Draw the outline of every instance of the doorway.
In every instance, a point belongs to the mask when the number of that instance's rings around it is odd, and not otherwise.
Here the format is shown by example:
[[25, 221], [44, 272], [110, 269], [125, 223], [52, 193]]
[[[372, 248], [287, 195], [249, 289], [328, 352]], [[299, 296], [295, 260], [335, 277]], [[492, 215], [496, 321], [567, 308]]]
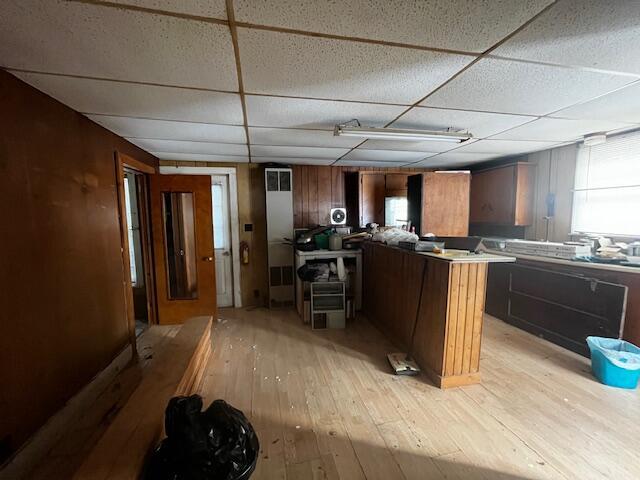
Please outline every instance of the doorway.
[[216, 281], [216, 296], [219, 307], [242, 307], [240, 280], [240, 254], [237, 173], [235, 168], [229, 167], [203, 167], [161, 166], [159, 170], [162, 175], [210, 175], [211, 184]]
[[136, 336], [140, 335], [150, 324], [149, 299], [147, 293], [146, 271], [144, 257], [145, 247], [143, 240], [143, 232], [141, 218], [146, 206], [146, 184], [144, 174], [125, 167], [124, 174], [125, 215], [126, 219], [130, 273]]
[[212, 175], [211, 178], [214, 244], [216, 276], [217, 300], [218, 306], [223, 307], [228, 307], [233, 306], [233, 270], [231, 250], [231, 227], [229, 203], [229, 179], [227, 175]]

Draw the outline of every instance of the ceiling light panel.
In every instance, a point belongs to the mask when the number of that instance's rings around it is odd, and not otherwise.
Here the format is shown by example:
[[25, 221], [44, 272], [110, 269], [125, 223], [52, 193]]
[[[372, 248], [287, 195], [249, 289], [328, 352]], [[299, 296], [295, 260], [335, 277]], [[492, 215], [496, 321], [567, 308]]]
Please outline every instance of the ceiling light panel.
[[248, 115], [248, 122], [250, 126], [280, 127], [333, 130], [335, 125], [356, 118], [364, 125], [382, 127], [388, 123], [403, 112], [406, 108], [401, 106], [381, 105], [362, 103], [317, 100], [295, 99], [276, 97], [270, 97], [247, 95], [246, 100]]
[[248, 146], [241, 144], [233, 144], [183, 141], [151, 139], [136, 139], [128, 138], [127, 140], [143, 149], [147, 151], [157, 151], [171, 153], [189, 153], [211, 155], [225, 155], [248, 156]]
[[558, 2], [546, 12], [520, 32], [507, 41], [492, 53], [502, 56], [553, 63], [640, 74], [640, 57], [636, 48], [640, 43], [640, 30], [638, 26], [640, 19], [640, 1], [616, 0], [611, 1], [595, 0], [564, 1]]
[[238, 32], [244, 87], [247, 92], [292, 96], [361, 101], [378, 103], [413, 104], [419, 100], [473, 60], [475, 57], [448, 54], [355, 42], [240, 28]]
[[[362, 148], [358, 148], [348, 153], [344, 158], [346, 160], [373, 161], [404, 162], [404, 163], [416, 161], [426, 157], [434, 155], [434, 153], [430, 153], [410, 151], [373, 150]], [[367, 146], [366, 142], [363, 146]]]
[[241, 125], [243, 121], [242, 109], [239, 95], [188, 89], [144, 85], [107, 81], [24, 73], [15, 73], [16, 76], [74, 109], [83, 113], [128, 116], [132, 117], [223, 124]]
[[338, 148], [351, 148], [356, 146], [363, 140], [355, 138], [338, 137], [334, 135], [332, 131], [275, 128], [255, 127], [249, 128], [249, 135], [252, 145], [281, 145]]
[[257, 2], [253, 0], [234, 0], [236, 20], [244, 22], [316, 32], [457, 50], [482, 52], [524, 23], [551, 2], [551, 0], [498, 1], [478, 0], [464, 3], [447, 0], [428, 1], [380, 0], [357, 0], [330, 2], [323, 2], [315, 0], [274, 0]]
[[441, 130], [450, 129], [471, 132], [475, 138], [481, 138], [492, 135], [513, 127], [530, 121], [532, 117], [517, 115], [497, 114], [459, 110], [453, 110], [434, 108], [415, 107], [403, 115], [390, 126], [394, 128], [407, 128]]
[[621, 89], [593, 100], [570, 107], [559, 111], [552, 115], [553, 116], [578, 119], [583, 118], [605, 120], [620, 122], [626, 122], [640, 124], [640, 82], [637, 82], [632, 85]]
[[298, 157], [294, 158], [286, 157], [270, 157], [254, 156], [252, 153], [252, 163], [274, 163], [288, 165], [322, 165], [327, 166], [332, 164], [336, 160], [324, 158], [312, 158]]
[[117, 134], [124, 137], [144, 138], [148, 139], [155, 138], [159, 139], [207, 142], [236, 143], [246, 144], [246, 136], [244, 127], [238, 126], [159, 120], [152, 120], [137, 118], [102, 115], [87, 115], [90, 119]]
[[9, 0], [2, 3], [3, 14], [0, 18], [0, 58], [4, 67], [159, 84], [237, 91], [238, 87], [234, 54], [229, 28], [221, 25], [116, 8], [108, 8], [92, 4], [51, 0]]
[[477, 153], [490, 154], [509, 155], [520, 154], [552, 148], [560, 143], [558, 142], [529, 141], [499, 140], [488, 139], [482, 140], [458, 148], [448, 153]]
[[566, 68], [486, 58], [475, 64], [425, 100], [421, 105], [517, 114], [544, 115], [609, 92], [633, 81], [629, 77], [609, 74], [575, 70]]
[[277, 146], [251, 145], [252, 156], [269, 157], [287, 157], [294, 158], [298, 157], [315, 158], [326, 158], [335, 160], [348, 152], [349, 149], [314, 147], [286, 146]]
[[583, 135], [594, 132], [606, 131], [606, 132], [626, 127], [620, 123], [603, 120], [572, 120], [549, 118], [541, 118], [525, 125], [520, 126], [492, 137], [492, 139], [526, 140], [535, 141], [553, 141], [557, 142], [574, 141], [580, 140]]
[[210, 155], [187, 153], [154, 152], [149, 152], [153, 155], [162, 160], [185, 161], [208, 162], [242, 163], [248, 163], [250, 159], [246, 156], [216, 155]]
[[226, 19], [226, 5], [224, 0], [126, 0], [110, 0], [111, 2], [124, 5], [129, 5], [163, 11], [197, 16], [221, 19]]

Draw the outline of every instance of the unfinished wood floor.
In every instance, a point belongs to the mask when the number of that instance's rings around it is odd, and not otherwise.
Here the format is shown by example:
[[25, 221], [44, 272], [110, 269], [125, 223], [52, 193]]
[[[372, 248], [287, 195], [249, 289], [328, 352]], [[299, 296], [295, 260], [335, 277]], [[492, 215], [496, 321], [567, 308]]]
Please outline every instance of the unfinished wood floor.
[[394, 349], [381, 333], [364, 320], [359, 320], [343, 331], [312, 332], [292, 311], [256, 310], [223, 310], [213, 332], [214, 353], [209, 363], [202, 392], [206, 403], [221, 397], [246, 413], [258, 433], [262, 449], [254, 479], [504, 479], [640, 479], [640, 393], [601, 386], [591, 376], [588, 360], [566, 351], [490, 317], [486, 318], [481, 361], [482, 384], [444, 391], [436, 388], [424, 377], [398, 377], [390, 374], [385, 355]]

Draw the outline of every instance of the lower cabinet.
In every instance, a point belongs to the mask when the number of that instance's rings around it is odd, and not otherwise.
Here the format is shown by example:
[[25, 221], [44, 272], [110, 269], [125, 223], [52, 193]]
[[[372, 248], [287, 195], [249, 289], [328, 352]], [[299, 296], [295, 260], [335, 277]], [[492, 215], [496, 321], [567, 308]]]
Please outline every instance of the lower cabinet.
[[493, 264], [489, 266], [485, 311], [489, 314], [580, 354], [588, 357], [588, 348], [585, 340], [588, 335], [620, 338], [623, 330], [627, 295], [627, 286], [585, 274], [546, 268], [544, 262], [525, 264], [519, 261], [514, 264]]

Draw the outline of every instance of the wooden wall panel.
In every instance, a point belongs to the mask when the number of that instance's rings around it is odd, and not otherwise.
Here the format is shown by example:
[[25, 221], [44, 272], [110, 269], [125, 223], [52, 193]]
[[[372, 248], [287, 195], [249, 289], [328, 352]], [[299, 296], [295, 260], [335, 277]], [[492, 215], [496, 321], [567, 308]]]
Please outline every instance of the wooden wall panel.
[[346, 207], [344, 180], [344, 172], [364, 171], [369, 172], [408, 174], [429, 171], [431, 169], [403, 169], [325, 166], [293, 165], [294, 196], [294, 228], [300, 228], [309, 227], [328, 223], [331, 208]]
[[117, 207], [115, 151], [121, 152], [155, 167], [158, 161], [152, 156], [0, 69], [0, 101], [3, 111], [0, 121], [0, 201], [3, 206], [2, 260], [0, 266], [0, 303], [2, 310], [0, 342], [0, 405], [6, 414], [0, 416], [0, 461], [17, 449], [40, 425], [114, 358], [129, 341], [125, 311], [124, 278]]

